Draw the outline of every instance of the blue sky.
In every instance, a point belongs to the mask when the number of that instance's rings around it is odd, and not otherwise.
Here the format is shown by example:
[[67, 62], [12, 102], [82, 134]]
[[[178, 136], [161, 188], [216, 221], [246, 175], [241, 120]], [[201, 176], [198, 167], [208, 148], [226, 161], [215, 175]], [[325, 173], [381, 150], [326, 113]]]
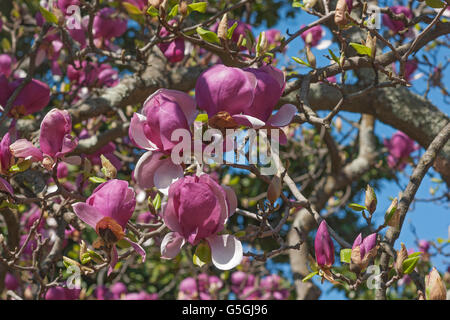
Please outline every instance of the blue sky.
[[[421, 239], [435, 240], [439, 237], [447, 239], [449, 235], [450, 215], [449, 206], [435, 204], [427, 202], [419, 202], [409, 210], [399, 239], [396, 243], [395, 249], [400, 248], [400, 243], [404, 242], [407, 248], [416, 248], [414, 235], [411, 230], [412, 225]], [[381, 190], [377, 192], [378, 202], [378, 210], [374, 217], [376, 223], [382, 223], [384, 213], [390, 203], [389, 197], [398, 195], [400, 188], [395, 182], [383, 181]], [[302, 24], [308, 24], [317, 18], [303, 12], [295, 18], [289, 18], [282, 16], [279, 23], [273, 27], [279, 29], [284, 36], [288, 28], [291, 34], [296, 32]], [[279, 57], [280, 63], [284, 64], [294, 56], [306, 60], [304, 54], [298, 54], [304, 46], [303, 40], [299, 38], [291, 42], [284, 57]], [[443, 100], [439, 90], [430, 91], [429, 99], [442, 111], [448, 115], [450, 108]], [[427, 176], [422, 183], [417, 193], [416, 198], [430, 198], [430, 188], [436, 188], [436, 184]], [[328, 293], [331, 286], [328, 282], [322, 285], [316, 280], [323, 292], [321, 299], [344, 299], [344, 295], [334, 290]], [[375, 131], [379, 138], [388, 138], [397, 130], [377, 121]], [[328, 54], [327, 50], [320, 50], [313, 49], [318, 66], [324, 66], [330, 63], [323, 55]], [[450, 264], [450, 260], [440, 256], [432, 259], [433, 264], [441, 271], [445, 270]], [[414, 81], [411, 90], [421, 93], [426, 85], [425, 77]], [[401, 185], [406, 186], [412, 171], [411, 166], [407, 166], [404, 172], [399, 174]], [[449, 49], [441, 49], [438, 55], [439, 61], [444, 61], [450, 58]], [[347, 113], [341, 113], [352, 120], [359, 120], [359, 115]], [[267, 29], [264, 25], [254, 29], [255, 35]], [[450, 74], [446, 73], [444, 77], [444, 83], [450, 83]], [[307, 68], [300, 67], [296, 70], [303, 74], [308, 72]], [[445, 185], [441, 184], [436, 196], [446, 189]], [[333, 44], [330, 48], [336, 53], [340, 50]], [[331, 39], [331, 34], [328, 29], [326, 38]], [[423, 149], [414, 154], [418, 155], [423, 153]], [[439, 177], [432, 169], [434, 176]], [[388, 2], [390, 6], [395, 2]], [[283, 267], [284, 272], [288, 270]]]

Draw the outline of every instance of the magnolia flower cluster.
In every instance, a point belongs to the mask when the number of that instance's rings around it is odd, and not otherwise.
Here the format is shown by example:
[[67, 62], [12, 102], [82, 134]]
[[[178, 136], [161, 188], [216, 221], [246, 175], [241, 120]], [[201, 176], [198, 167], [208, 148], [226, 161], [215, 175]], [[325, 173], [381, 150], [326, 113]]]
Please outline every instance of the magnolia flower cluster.
[[396, 131], [390, 139], [384, 139], [384, 145], [388, 148], [389, 154], [387, 158], [388, 165], [392, 168], [395, 168], [400, 170], [404, 169], [409, 159], [411, 153], [419, 149], [415, 142], [404, 133], [400, 131]]
[[256, 282], [256, 277], [252, 274], [241, 271], [236, 271], [231, 276], [231, 289], [238, 299], [251, 300], [286, 300], [289, 296], [289, 290], [282, 285], [282, 278], [276, 274], [272, 274], [261, 278], [258, 285]]

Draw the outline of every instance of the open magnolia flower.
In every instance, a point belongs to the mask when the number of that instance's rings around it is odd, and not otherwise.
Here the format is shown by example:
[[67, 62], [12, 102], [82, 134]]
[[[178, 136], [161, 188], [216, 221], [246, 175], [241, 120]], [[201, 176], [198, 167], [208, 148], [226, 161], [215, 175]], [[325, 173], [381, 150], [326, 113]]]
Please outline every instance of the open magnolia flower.
[[84, 202], [79, 202], [72, 205], [75, 213], [79, 218], [93, 228], [94, 228], [99, 237], [93, 246], [105, 248], [110, 251], [111, 255], [109, 274], [112, 271], [118, 260], [118, 253], [115, 245], [118, 241], [123, 240], [127, 241], [133, 247], [136, 252], [142, 256], [142, 261], [145, 261], [146, 255], [145, 251], [139, 244], [134, 242], [125, 236], [125, 228], [134, 211], [136, 203], [135, 194], [132, 188], [129, 186], [127, 181], [113, 179], [98, 186], [90, 197]]
[[18, 158], [30, 159], [33, 161], [40, 161], [48, 170], [52, 169], [58, 158], [62, 158], [68, 153], [72, 152], [76, 147], [78, 143], [78, 139], [71, 136], [72, 124], [70, 114], [65, 110], [53, 109], [47, 113], [42, 122], [40, 128], [40, 136], [39, 138], [40, 148], [34, 147], [32, 143], [25, 139], [20, 139], [11, 144], [10, 147], [11, 153]]
[[[313, 27], [302, 33], [301, 36], [307, 46], [315, 47], [320, 50], [328, 48], [332, 43], [332, 41], [330, 40], [322, 39], [325, 35], [326, 33], [324, 29], [319, 25], [317, 25]], [[303, 25], [299, 28], [301, 29], [305, 27], [305, 25]]]
[[[209, 118], [209, 123], [212, 127], [223, 128], [235, 128], [241, 125], [256, 129], [263, 128], [279, 128], [288, 125], [292, 120], [297, 110], [295, 106], [290, 104], [283, 105], [277, 113], [272, 115], [273, 111], [285, 88], [284, 72], [276, 68], [268, 65], [257, 68], [250, 68], [242, 69], [220, 65], [216, 65], [203, 72], [198, 78], [195, 90], [198, 107], [206, 111]], [[288, 140], [282, 132], [280, 143], [285, 144]]]
[[231, 188], [217, 184], [209, 175], [204, 174], [200, 176], [187, 176], [173, 183], [169, 189], [168, 201], [163, 211], [162, 217], [168, 228], [172, 231], [165, 236], [161, 244], [161, 250], [162, 258], [172, 259], [179, 253], [186, 241], [195, 246], [205, 239], [211, 250], [212, 263], [219, 269], [226, 270], [232, 269], [240, 263], [243, 257], [243, 251], [241, 242], [233, 236], [227, 234], [219, 235], [228, 219], [235, 212], [237, 205], [237, 197]]
[[177, 179], [183, 176], [183, 168], [179, 165], [172, 162], [170, 156], [170, 152], [177, 143], [171, 139], [173, 132], [178, 129], [184, 129], [190, 134], [190, 127], [196, 118], [197, 112], [194, 99], [184, 92], [166, 89], [160, 89], [153, 94], [145, 101], [141, 113], [135, 113], [131, 121], [129, 131], [129, 137], [139, 148], [150, 150], [142, 155], [137, 164], [134, 172], [134, 176], [138, 185], [143, 189], [148, 188], [156, 187], [164, 193], [166, 193], [171, 183]]

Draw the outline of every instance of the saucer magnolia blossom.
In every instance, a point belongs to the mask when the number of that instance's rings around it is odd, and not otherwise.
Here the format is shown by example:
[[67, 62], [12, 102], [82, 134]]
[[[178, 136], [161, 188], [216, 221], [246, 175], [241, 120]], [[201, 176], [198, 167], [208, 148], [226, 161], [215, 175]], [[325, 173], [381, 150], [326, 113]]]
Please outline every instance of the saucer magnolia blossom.
[[[390, 17], [386, 14], [384, 14], [382, 18], [383, 22], [383, 24], [389, 28], [392, 32], [397, 33], [405, 28], [405, 23], [401, 20], [395, 20]], [[412, 19], [413, 15], [411, 11], [408, 7], [402, 6], [392, 6], [390, 8], [393, 13], [397, 15], [402, 14], [408, 19]]]
[[135, 113], [131, 121], [129, 131], [129, 136], [136, 146], [149, 151], [142, 155], [137, 164], [134, 173], [135, 180], [142, 189], [151, 188], [155, 186], [159, 189], [167, 189], [174, 180], [183, 176], [183, 169], [180, 165], [176, 165], [171, 161], [170, 152], [177, 143], [171, 139], [172, 133], [178, 129], [184, 129], [190, 133], [190, 127], [196, 117], [197, 113], [194, 99], [184, 92], [166, 89], [160, 89], [150, 96], [144, 103], [141, 113]]
[[[226, 128], [234, 128], [241, 125], [257, 129], [262, 128], [279, 128], [289, 124], [296, 112], [296, 107], [289, 104], [283, 105], [277, 113], [272, 115], [273, 111], [285, 88], [285, 81], [283, 72], [277, 68], [267, 65], [257, 68], [250, 68], [242, 69], [220, 65], [216, 65], [203, 72], [198, 78], [195, 90], [198, 107], [206, 111], [209, 117], [211, 125]], [[282, 134], [282, 143], [286, 142], [286, 137]]]
[[111, 257], [109, 273], [112, 271], [118, 260], [118, 254], [115, 244], [122, 239], [130, 243], [136, 252], [142, 256], [142, 261], [145, 261], [146, 253], [142, 247], [125, 236], [125, 228], [134, 211], [136, 203], [135, 194], [132, 188], [129, 186], [127, 181], [113, 179], [98, 186], [90, 197], [84, 202], [79, 202], [72, 205], [75, 213], [80, 219], [93, 228], [94, 228], [99, 237], [97, 244], [111, 249]]
[[389, 149], [389, 154], [387, 160], [389, 167], [393, 168], [397, 168], [402, 171], [406, 165], [406, 161], [412, 152], [418, 149], [418, 147], [413, 140], [404, 133], [398, 130], [389, 140], [384, 140], [384, 145]]
[[231, 188], [218, 185], [207, 173], [200, 176], [188, 176], [178, 180], [169, 187], [168, 201], [163, 211], [162, 217], [168, 228], [172, 231], [165, 236], [161, 244], [161, 250], [162, 258], [173, 259], [180, 251], [186, 241], [195, 246], [204, 240], [209, 244], [213, 264], [219, 269], [226, 270], [232, 269], [240, 263], [243, 257], [242, 243], [233, 236], [227, 234], [219, 235], [228, 219], [235, 212], [237, 205], [237, 197]]
[[[171, 63], [175, 63], [180, 61], [184, 59], [185, 44], [183, 38], [177, 38], [170, 42], [164, 43], [160, 43], [157, 45], [164, 55]], [[169, 36], [170, 32], [164, 27], [162, 27], [159, 36], [162, 38]], [[172, 25], [177, 21], [172, 19], [168, 24]]]
[[[33, 79], [24, 86], [13, 102], [11, 110], [9, 114], [10, 116], [19, 117], [28, 115], [40, 111], [47, 106], [50, 100], [50, 89], [48, 85], [36, 79]], [[5, 106], [8, 99], [14, 92], [18, 86], [22, 83], [23, 79], [19, 79], [3, 87], [7, 83], [2, 83], [2, 88], [3, 94], [0, 94], [0, 104]], [[3, 95], [7, 96], [6, 100], [2, 102], [2, 97]]]
[[65, 154], [72, 152], [76, 147], [78, 143], [78, 139], [71, 136], [72, 124], [70, 114], [65, 110], [53, 109], [48, 112], [42, 121], [40, 128], [40, 135], [39, 140], [40, 144], [40, 148], [34, 147], [32, 143], [25, 139], [20, 139], [9, 146], [13, 156], [20, 158], [29, 159], [42, 162], [47, 169], [52, 169], [57, 159], [63, 158]]
[[[331, 44], [331, 40], [322, 40], [326, 33], [324, 29], [319, 25], [317, 25], [313, 27], [302, 33], [301, 36], [306, 45], [313, 47], [318, 47], [316, 48], [320, 50], [328, 48]], [[301, 29], [305, 27], [305, 25], [303, 25], [299, 28]]]

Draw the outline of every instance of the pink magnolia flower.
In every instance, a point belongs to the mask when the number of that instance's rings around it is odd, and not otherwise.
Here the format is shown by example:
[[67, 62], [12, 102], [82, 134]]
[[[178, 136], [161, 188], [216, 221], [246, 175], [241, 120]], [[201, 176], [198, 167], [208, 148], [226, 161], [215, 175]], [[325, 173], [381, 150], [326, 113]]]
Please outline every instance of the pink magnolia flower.
[[12, 125], [8, 131], [3, 137], [0, 142], [0, 174], [4, 174], [4, 175], [8, 174], [10, 168], [14, 163], [14, 159], [12, 154], [10, 150], [10, 145], [16, 140], [17, 136], [15, 125]]
[[20, 284], [16, 277], [12, 274], [8, 272], [9, 273], [6, 273], [5, 279], [4, 281], [6, 289], [14, 291], [18, 289]]
[[[383, 24], [387, 26], [389, 29], [395, 33], [397, 33], [405, 28], [405, 24], [400, 20], [394, 20], [390, 18], [387, 14], [384, 14], [382, 18], [383, 20]], [[394, 14], [399, 14], [403, 13], [407, 19], [412, 19], [413, 15], [411, 11], [408, 7], [402, 6], [393, 6], [390, 8]]]
[[[184, 40], [181, 38], [177, 38], [172, 41], [164, 43], [159, 43], [158, 46], [164, 55], [171, 63], [175, 63], [183, 60], [184, 56], [185, 46]], [[160, 30], [159, 36], [163, 38], [169, 36], [170, 32], [164, 27]], [[169, 21], [169, 25], [172, 25], [177, 21], [175, 20]]]
[[170, 184], [178, 178], [182, 177], [184, 171], [181, 165], [174, 164], [169, 156], [170, 151], [177, 143], [171, 139], [173, 132], [178, 129], [184, 129], [190, 133], [190, 127], [194, 121], [197, 114], [194, 99], [187, 94], [176, 90], [160, 89], [153, 94], [145, 101], [141, 113], [135, 113], [130, 123], [129, 134], [130, 139], [139, 147], [149, 151], [143, 154], [136, 165], [134, 176], [139, 187], [143, 189], [155, 187], [166, 193]]
[[384, 144], [389, 150], [389, 154], [387, 158], [388, 164], [391, 168], [396, 168], [402, 171], [406, 165], [406, 162], [410, 155], [413, 151], [418, 150], [418, 147], [413, 140], [404, 133], [398, 130], [389, 140], [387, 139], [384, 140]]
[[418, 61], [415, 59], [411, 59], [413, 60], [408, 60], [405, 64], [404, 76], [407, 81], [411, 81], [413, 73], [417, 70], [418, 66]]
[[[31, 81], [24, 86], [14, 101], [10, 113], [10, 115], [17, 117], [24, 116], [40, 111], [47, 106], [50, 100], [50, 89], [48, 85], [36, 79], [32, 79]], [[8, 92], [8, 98], [15, 90], [21, 83], [24, 79], [19, 79], [10, 84], [8, 89], [6, 89]], [[0, 103], [2, 103], [1, 96], [0, 97]], [[4, 90], [2, 87], [2, 91]], [[6, 100], [5, 103], [6, 106]]]
[[125, 33], [127, 28], [127, 21], [117, 16], [118, 12], [112, 8], [102, 8], [94, 18], [93, 27], [94, 38], [110, 39], [115, 37], [119, 37]]
[[6, 54], [0, 54], [0, 75], [4, 74], [7, 79], [10, 75], [12, 71], [12, 68], [13, 60], [10, 55]]
[[[325, 30], [319, 25], [317, 25], [313, 27], [302, 33], [301, 36], [307, 46], [313, 47], [317, 47], [319, 50], [328, 48], [331, 44], [331, 40], [322, 40], [322, 39], [325, 35]], [[305, 27], [305, 25], [303, 25], [299, 28], [301, 29]]]
[[58, 8], [61, 10], [64, 15], [71, 14], [73, 13], [67, 12], [67, 10], [68, 8], [73, 5], [74, 6], [78, 6], [80, 5], [80, 1], [78, 0], [58, 0], [57, 3]]
[[320, 224], [315, 237], [315, 243], [314, 241], [316, 260], [317, 264], [321, 267], [325, 267], [330, 268], [334, 263], [334, 246], [331, 238], [328, 232], [327, 225], [324, 219]]
[[271, 274], [261, 279], [260, 286], [261, 289], [264, 293], [261, 299], [265, 299], [286, 300], [289, 296], [289, 290], [285, 289], [286, 288], [281, 288], [282, 278], [276, 274]]
[[[265, 31], [266, 38], [269, 45], [269, 47], [274, 47], [280, 45], [281, 43], [282, 36], [280, 31], [277, 29], [270, 29]], [[283, 49], [286, 50], [286, 49], [287, 48]]]
[[146, 253], [142, 247], [125, 236], [125, 228], [134, 211], [136, 203], [135, 194], [132, 188], [129, 186], [127, 181], [113, 179], [99, 185], [85, 203], [79, 202], [72, 205], [75, 213], [81, 220], [96, 230], [101, 242], [111, 248], [111, 257], [109, 273], [112, 271], [118, 260], [118, 253], [115, 245], [117, 241], [123, 239], [130, 243], [136, 252], [142, 256], [142, 260], [145, 261]]
[[100, 88], [105, 86], [108, 87], [113, 87], [118, 84], [118, 72], [114, 69], [108, 64], [103, 64], [97, 65], [97, 64], [85, 61], [80, 62], [76, 60], [73, 65], [69, 65], [67, 69], [67, 75], [69, 80], [77, 86], [97, 87]]
[[[289, 104], [283, 105], [277, 113], [272, 115], [275, 106], [284, 91], [285, 83], [283, 71], [268, 65], [256, 69], [250, 68], [242, 69], [220, 65], [215, 65], [201, 74], [197, 81], [195, 90], [197, 103], [200, 108], [206, 111], [210, 119], [217, 115], [221, 111], [229, 114], [236, 125], [242, 125], [254, 128], [271, 127], [278, 128], [288, 125], [291, 121], [296, 111], [296, 107]], [[286, 138], [283, 133], [281, 143], [286, 142]]]
[[47, 292], [45, 296], [46, 301], [47, 300], [78, 300], [80, 295], [81, 289], [71, 289], [60, 287], [51, 287]]
[[219, 269], [224, 270], [232, 269], [239, 264], [243, 256], [242, 243], [232, 235], [218, 235], [231, 215], [235, 212], [237, 205], [236, 195], [231, 188], [217, 184], [209, 175], [205, 174], [199, 176], [189, 176], [179, 179], [170, 186], [168, 194], [168, 201], [161, 215], [165, 223], [172, 232], [168, 233], [164, 238], [161, 244], [161, 252], [162, 258], [172, 259], [178, 254], [186, 241], [193, 245], [199, 244], [202, 240], [206, 240], [210, 247], [213, 264]]
[[119, 299], [124, 295], [127, 293], [127, 288], [125, 284], [121, 282], [117, 282], [110, 286], [110, 291], [112, 294], [114, 299], [118, 300]]
[[78, 139], [71, 136], [72, 124], [70, 114], [65, 110], [53, 109], [48, 112], [41, 123], [39, 140], [40, 144], [40, 149], [33, 146], [33, 144], [25, 139], [19, 139], [10, 146], [10, 150], [15, 157], [22, 158], [30, 158], [34, 161], [42, 161], [43, 165], [48, 169], [52, 169], [57, 160], [75, 149], [78, 143]]
[[223, 287], [223, 282], [216, 276], [210, 276], [204, 273], [197, 275], [197, 279], [190, 277], [186, 278], [180, 282], [178, 297], [178, 300], [210, 300], [214, 298], [217, 294], [219, 290]]
[[252, 274], [246, 273], [242, 271], [235, 271], [231, 276], [231, 289], [235, 294], [240, 295], [244, 289], [244, 288], [249, 287], [253, 287], [255, 284], [255, 276]]
[[428, 252], [430, 248], [430, 244], [427, 240], [423, 240], [423, 239], [419, 241], [419, 250], [424, 253], [428, 253]]
[[124, 296], [124, 300], [158, 300], [158, 294], [156, 293], [150, 294], [144, 291], [141, 291], [137, 293], [129, 293]]

